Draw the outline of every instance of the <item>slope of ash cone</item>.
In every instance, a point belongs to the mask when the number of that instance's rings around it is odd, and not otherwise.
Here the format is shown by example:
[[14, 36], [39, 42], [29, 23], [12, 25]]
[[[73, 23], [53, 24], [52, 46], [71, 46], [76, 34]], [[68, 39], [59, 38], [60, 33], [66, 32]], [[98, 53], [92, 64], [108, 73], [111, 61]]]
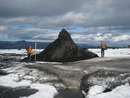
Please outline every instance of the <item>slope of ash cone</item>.
[[95, 57], [99, 57], [97, 55], [91, 52], [87, 51], [84, 50], [80, 48], [75, 44], [70, 35], [65, 29], [62, 29], [62, 30], [59, 34], [58, 38], [55, 41], [48, 45], [49, 46], [44, 49], [46, 50], [44, 50], [39, 54], [37, 56], [37, 60], [42, 61], [60, 62], [66, 62], [75, 61], [87, 59]]

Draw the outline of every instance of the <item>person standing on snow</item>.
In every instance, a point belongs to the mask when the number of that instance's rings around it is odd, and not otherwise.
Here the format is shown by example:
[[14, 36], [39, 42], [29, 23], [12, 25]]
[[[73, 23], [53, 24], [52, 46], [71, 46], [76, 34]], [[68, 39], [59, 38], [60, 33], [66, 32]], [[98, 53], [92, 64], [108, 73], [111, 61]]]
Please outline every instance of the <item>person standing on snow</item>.
[[31, 59], [31, 53], [36, 51], [32, 49], [32, 46], [27, 46], [26, 48], [28, 57], [28, 61], [32, 60]]
[[103, 42], [100, 43], [101, 53], [101, 57], [104, 57], [106, 48], [106, 44]]

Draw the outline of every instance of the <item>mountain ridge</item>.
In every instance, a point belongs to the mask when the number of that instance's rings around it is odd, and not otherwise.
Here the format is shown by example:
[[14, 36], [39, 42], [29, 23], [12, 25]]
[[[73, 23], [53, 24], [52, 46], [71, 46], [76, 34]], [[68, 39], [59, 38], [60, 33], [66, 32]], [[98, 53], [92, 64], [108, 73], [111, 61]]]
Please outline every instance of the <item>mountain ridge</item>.
[[[35, 45], [35, 42], [31, 42], [23, 40], [19, 41], [0, 41], [0, 49], [24, 49], [27, 47], [25, 46], [31, 45], [34, 49]], [[99, 45], [88, 44], [82, 43], [77, 43], [78, 46], [85, 49], [90, 48], [99, 48]], [[51, 42], [37, 42], [37, 49], [43, 49], [47, 47]], [[115, 45], [107, 47], [108, 48], [125, 48], [128, 46], [122, 46]]]

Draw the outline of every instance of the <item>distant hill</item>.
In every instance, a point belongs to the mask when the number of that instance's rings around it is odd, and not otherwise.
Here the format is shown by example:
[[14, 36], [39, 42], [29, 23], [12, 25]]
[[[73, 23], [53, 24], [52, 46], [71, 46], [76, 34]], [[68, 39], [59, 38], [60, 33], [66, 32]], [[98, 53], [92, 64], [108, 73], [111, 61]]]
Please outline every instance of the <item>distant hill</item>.
[[[25, 46], [31, 45], [34, 49], [35, 45], [35, 42], [29, 42], [22, 40], [24, 41], [16, 41], [12, 42], [8, 41], [0, 41], [0, 49], [24, 49], [27, 47]], [[51, 42], [37, 42], [37, 49], [43, 49], [47, 47]], [[78, 43], [77, 45], [82, 48], [98, 48], [98, 46], [89, 45], [83, 44]]]
[[[34, 49], [35, 45], [35, 42], [29, 42], [22, 40], [24, 41], [17, 41], [13, 42], [7, 41], [0, 41], [0, 49], [24, 49], [27, 47], [25, 46], [31, 45]], [[43, 49], [51, 42], [38, 42], [37, 45], [37, 49]]]
[[[28, 42], [24, 40], [22, 41], [16, 41], [12, 42], [8, 41], [0, 41], [0, 49], [24, 49], [27, 47], [25, 46], [31, 45], [34, 49], [35, 45], [35, 42]], [[85, 49], [92, 48], [99, 48], [99, 45], [90, 45], [79, 43], [77, 43], [78, 46]], [[37, 42], [37, 49], [44, 49], [52, 42]], [[115, 46], [110, 46], [106, 48], [123, 48], [121, 47], [117, 46], [119, 47]]]

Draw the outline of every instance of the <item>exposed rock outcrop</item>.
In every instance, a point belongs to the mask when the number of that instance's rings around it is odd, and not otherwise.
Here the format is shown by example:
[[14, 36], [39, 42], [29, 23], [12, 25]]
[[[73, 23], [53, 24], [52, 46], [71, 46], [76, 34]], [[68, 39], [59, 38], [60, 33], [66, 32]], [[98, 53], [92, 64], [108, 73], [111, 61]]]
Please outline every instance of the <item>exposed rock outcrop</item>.
[[62, 29], [62, 30], [59, 34], [58, 38], [55, 41], [48, 45], [49, 46], [44, 49], [46, 50], [44, 50], [39, 54], [37, 56], [37, 60], [42, 61], [60, 62], [67, 62], [80, 60], [89, 59], [94, 57], [98, 57], [97, 54], [95, 54], [89, 51], [86, 51], [80, 48], [75, 44], [70, 35], [65, 29]]
[[0, 69], [0, 76], [2, 75], [6, 75], [9, 74], [5, 71]]
[[123, 85], [127, 83], [130, 83], [130, 79], [129, 76], [130, 78], [130, 73], [126, 73], [120, 72], [110, 71], [101, 70], [97, 71], [88, 75], [84, 76], [81, 81], [81, 89], [83, 97], [84, 98], [87, 94], [88, 96], [89, 89], [94, 86], [99, 86], [104, 88], [103, 92], [108, 92], [112, 90], [118, 86]]

